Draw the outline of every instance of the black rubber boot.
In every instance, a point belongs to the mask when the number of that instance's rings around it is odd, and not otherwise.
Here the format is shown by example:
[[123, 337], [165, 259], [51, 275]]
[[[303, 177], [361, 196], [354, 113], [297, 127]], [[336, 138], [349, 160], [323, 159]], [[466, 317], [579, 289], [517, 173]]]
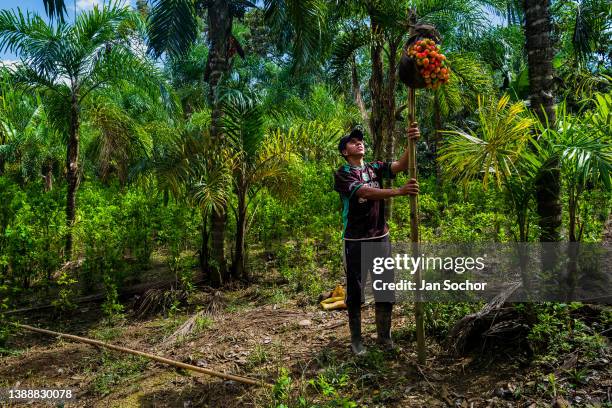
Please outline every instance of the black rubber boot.
[[361, 309], [360, 305], [353, 305], [348, 308], [349, 324], [350, 331], [351, 337], [351, 349], [355, 355], [363, 355], [366, 351], [362, 341], [361, 332]]
[[381, 345], [386, 350], [394, 350], [394, 344], [391, 337], [391, 320], [393, 303], [381, 303], [375, 303], [375, 317], [377, 333], [377, 343]]

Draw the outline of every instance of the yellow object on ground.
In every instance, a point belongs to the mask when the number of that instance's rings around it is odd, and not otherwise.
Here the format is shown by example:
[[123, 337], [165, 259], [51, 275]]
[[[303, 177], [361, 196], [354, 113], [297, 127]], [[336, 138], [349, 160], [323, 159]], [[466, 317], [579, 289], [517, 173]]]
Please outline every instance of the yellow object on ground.
[[324, 310], [328, 310], [345, 309], [348, 307], [346, 305], [343, 298], [332, 303], [325, 303], [325, 305], [322, 301], [321, 306], [322, 306]]
[[340, 296], [338, 297], [331, 297], [322, 301], [321, 303], [322, 305], [325, 304], [334, 303], [340, 300], [344, 300], [344, 297]]
[[344, 298], [345, 296], [345, 291], [342, 285], [337, 285], [335, 289], [333, 291], [331, 297], [340, 297]]
[[320, 302], [320, 303], [324, 310], [346, 309], [346, 304], [344, 303], [345, 295], [345, 291], [342, 285], [337, 285], [335, 289], [331, 292], [331, 296], [326, 299]]

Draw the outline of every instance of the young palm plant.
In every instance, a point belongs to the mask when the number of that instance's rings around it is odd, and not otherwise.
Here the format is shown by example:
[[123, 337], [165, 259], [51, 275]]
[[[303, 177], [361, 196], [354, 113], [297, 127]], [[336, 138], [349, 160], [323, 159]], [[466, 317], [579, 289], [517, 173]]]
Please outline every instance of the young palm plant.
[[66, 132], [66, 179], [68, 184], [66, 210], [67, 232], [64, 257], [71, 259], [73, 242], [71, 227], [75, 219], [76, 196], [80, 174], [79, 157], [81, 117], [83, 103], [92, 91], [105, 86], [130, 71], [138, 71], [142, 64], [130, 45], [129, 40], [122, 29], [134, 23], [133, 15], [128, 9], [112, 5], [105, 5], [90, 12], [80, 14], [72, 25], [61, 21], [54, 25], [48, 25], [39, 15], [28, 13], [24, 15], [21, 11], [4, 10], [0, 12], [0, 49], [14, 52], [20, 55], [21, 61], [15, 73], [15, 80], [26, 88], [35, 89], [51, 97], [57, 110], [54, 119], [59, 129]]
[[442, 149], [439, 158], [446, 175], [451, 179], [464, 183], [479, 178], [486, 189], [492, 183], [507, 196], [512, 211], [515, 215], [519, 232], [517, 241], [526, 242], [528, 237], [527, 220], [529, 205], [535, 175], [540, 164], [539, 159], [529, 150], [530, 132], [534, 124], [533, 119], [526, 115], [526, 106], [521, 102], [511, 103], [508, 94], [497, 100], [479, 98], [478, 121], [478, 130], [467, 132], [461, 130], [445, 131], [448, 136]]
[[565, 180], [567, 189], [569, 222], [568, 231], [570, 242], [581, 241], [585, 219], [581, 224], [579, 217], [581, 201], [586, 190], [600, 188], [608, 192], [612, 191], [611, 175], [612, 171], [612, 148], [610, 130], [612, 123], [612, 97], [608, 95], [597, 94], [593, 102], [595, 108], [581, 116], [575, 116], [569, 113], [565, 103], [559, 105], [557, 111], [558, 129], [546, 131], [546, 126], [538, 122], [539, 130], [546, 135], [546, 142], [536, 143], [539, 155], [547, 160], [558, 161]]
[[179, 103], [171, 92], [165, 91], [165, 82], [152, 68], [145, 83], [139, 83], [133, 78], [119, 81], [112, 87], [94, 91], [83, 108], [85, 125], [90, 130], [84, 133], [90, 137], [83, 141], [86, 154], [89, 162], [93, 163], [100, 178], [105, 182], [113, 175], [117, 176], [122, 186], [127, 183], [132, 168], [143, 158], [152, 155], [153, 139], [164, 126], [172, 125], [180, 111]]
[[3, 169], [6, 164], [17, 166], [20, 181], [24, 183], [43, 177], [45, 191], [50, 191], [53, 186], [53, 173], [62, 159], [61, 139], [56, 131], [50, 124], [46, 108], [38, 96], [30, 97], [14, 90], [10, 84], [0, 84], [1, 89], [0, 106], [0, 165]]
[[266, 126], [266, 112], [264, 108], [254, 96], [238, 92], [227, 92], [223, 98], [223, 129], [228, 138], [229, 147], [234, 151], [233, 170], [233, 184], [237, 199], [237, 207], [233, 208], [236, 219], [236, 237], [232, 273], [235, 279], [249, 279], [246, 263], [246, 234], [257, 210], [259, 194], [265, 190], [282, 199], [287, 199], [295, 195], [299, 183], [297, 179], [290, 174], [290, 166], [299, 159], [293, 150], [295, 148], [284, 133], [277, 131], [268, 132]]

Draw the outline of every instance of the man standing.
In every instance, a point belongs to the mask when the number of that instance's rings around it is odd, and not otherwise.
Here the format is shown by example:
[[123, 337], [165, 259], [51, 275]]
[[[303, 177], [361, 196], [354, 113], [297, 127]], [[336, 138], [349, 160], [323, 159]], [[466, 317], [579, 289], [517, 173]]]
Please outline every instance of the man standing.
[[[389, 228], [385, 219], [384, 200], [393, 196], [414, 195], [419, 194], [419, 186], [415, 179], [411, 179], [403, 187], [382, 189], [382, 178], [393, 179], [398, 172], [407, 170], [409, 150], [406, 150], [398, 161], [388, 162], [376, 161], [364, 163], [365, 147], [363, 141], [364, 136], [361, 130], [356, 128], [340, 139], [338, 149], [347, 162], [335, 174], [335, 190], [340, 194], [343, 205], [343, 229], [344, 251], [343, 255], [346, 275], [346, 303], [348, 311], [352, 351], [359, 355], [365, 352], [361, 335], [361, 306], [363, 302], [364, 284], [362, 277], [362, 243], [375, 242], [390, 255]], [[376, 301], [375, 306], [377, 337], [377, 342], [387, 349], [393, 349], [391, 334], [391, 318], [393, 303]], [[417, 139], [420, 135], [417, 123], [412, 123], [408, 133], [408, 139]]]

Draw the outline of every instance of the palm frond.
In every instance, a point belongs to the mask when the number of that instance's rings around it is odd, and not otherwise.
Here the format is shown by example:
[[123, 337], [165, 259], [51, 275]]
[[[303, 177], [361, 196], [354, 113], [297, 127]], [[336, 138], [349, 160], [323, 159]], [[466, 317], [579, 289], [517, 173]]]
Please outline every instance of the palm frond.
[[527, 111], [522, 102], [511, 104], [508, 94], [497, 100], [479, 98], [479, 126], [478, 133], [472, 131], [468, 133], [460, 130], [444, 131], [449, 137], [441, 151], [439, 159], [448, 176], [453, 179], [464, 182], [477, 178], [482, 178], [483, 186], [487, 186], [491, 177], [499, 188], [509, 177], [521, 175], [519, 168], [522, 158], [530, 154], [526, 148], [531, 137], [530, 132], [533, 125], [533, 120], [525, 115]]
[[280, 34], [282, 40], [281, 47], [285, 48], [287, 44], [292, 44], [291, 53], [294, 60], [293, 66], [294, 70], [311, 62], [315, 58], [322, 46], [323, 33], [326, 26], [326, 14], [327, 10], [326, 3], [321, 0], [264, 0], [265, 19], [275, 32]]
[[350, 72], [350, 63], [358, 49], [365, 46], [369, 43], [370, 37], [369, 31], [365, 25], [359, 24], [360, 25], [347, 27], [335, 39], [331, 55], [331, 67], [332, 77], [334, 81], [339, 81]]
[[252, 160], [260, 147], [265, 135], [264, 130], [264, 114], [261, 105], [255, 97], [235, 90], [233, 91], [226, 91], [221, 98], [224, 115], [222, 118], [222, 125], [224, 133], [227, 136], [231, 146], [237, 151], [244, 152], [246, 160]]
[[612, 25], [611, 19], [612, 15], [612, 11], [608, 1], [594, 0], [582, 0], [575, 3], [574, 18], [572, 32], [572, 46], [577, 60], [584, 64], [587, 60], [589, 56], [597, 50], [598, 44], [610, 40], [610, 29]]
[[154, 0], [149, 19], [149, 51], [153, 56], [158, 57], [165, 52], [174, 57], [185, 55], [191, 46], [196, 41], [198, 27], [196, 13], [193, 0]]
[[[589, 183], [595, 186], [603, 186], [606, 191], [612, 191], [612, 138], [609, 130], [612, 125], [612, 96], [599, 94], [594, 99], [594, 109], [583, 113], [581, 116], [575, 116], [568, 112], [566, 102], [561, 103], [557, 108], [557, 128], [548, 130], [545, 134], [543, 143], [539, 144], [540, 149], [549, 157], [560, 162], [563, 170], [568, 175], [568, 183], [575, 186], [580, 190], [584, 189]], [[540, 130], [546, 130], [546, 124], [538, 123]]]
[[452, 43], [454, 38], [464, 35], [478, 36], [489, 24], [489, 20], [485, 15], [478, 1], [474, 0], [424, 0], [417, 3], [417, 13], [420, 22], [434, 25], [440, 32], [446, 44]]
[[46, 12], [48, 16], [52, 19], [56, 18], [63, 22], [66, 11], [65, 0], [43, 0], [44, 7]]
[[299, 163], [299, 158], [295, 151], [297, 147], [293, 142], [290, 134], [281, 132], [277, 130], [269, 133], [265, 136], [265, 142], [259, 151], [255, 162], [251, 168], [252, 170], [248, 177], [252, 187], [259, 186], [263, 186], [276, 197], [282, 200], [288, 200], [295, 196], [300, 184], [299, 179], [295, 177], [291, 177], [290, 172], [291, 167]]
[[64, 40], [68, 31], [68, 26], [62, 23], [55, 27], [48, 25], [39, 15], [28, 12], [24, 15], [21, 10], [0, 10], [0, 51], [7, 50], [21, 56], [22, 60], [32, 61], [28, 64], [37, 71], [38, 75], [49, 78], [53, 78], [59, 74], [57, 64], [65, 50], [66, 44]]
[[[199, 179], [191, 185], [191, 199], [194, 204], [203, 209], [206, 214], [210, 213], [213, 211], [219, 211], [226, 207], [228, 203], [230, 192], [229, 186], [231, 185], [231, 173], [227, 165], [216, 165], [214, 166], [208, 166], [200, 175]], [[217, 163], [226, 163], [226, 161], [214, 161]]]
[[[478, 95], [488, 95], [493, 93], [493, 87], [492, 74], [478, 58], [476, 55], [468, 53], [449, 53], [448, 56], [451, 71], [450, 78], [449, 90], [444, 92], [451, 94], [455, 92], [453, 88], [458, 87], [462, 100], [461, 102], [467, 111], [472, 111], [476, 108]], [[457, 105], [449, 106], [449, 111], [456, 111]], [[448, 99], [449, 102], [457, 100]]]
[[406, 2], [401, 0], [373, 0], [365, 2], [365, 8], [372, 22], [388, 33], [396, 33], [400, 32], [407, 33], [408, 29], [408, 8]]
[[107, 181], [112, 171], [116, 171], [119, 180], [123, 183], [127, 182], [130, 168], [140, 157], [149, 155], [152, 147], [152, 141], [149, 134], [144, 131], [133, 118], [126, 113], [114, 100], [103, 95], [97, 95], [89, 102], [90, 106], [87, 110], [87, 117], [89, 124], [94, 126], [98, 130], [97, 135], [89, 145], [88, 156], [97, 166], [102, 180]]

